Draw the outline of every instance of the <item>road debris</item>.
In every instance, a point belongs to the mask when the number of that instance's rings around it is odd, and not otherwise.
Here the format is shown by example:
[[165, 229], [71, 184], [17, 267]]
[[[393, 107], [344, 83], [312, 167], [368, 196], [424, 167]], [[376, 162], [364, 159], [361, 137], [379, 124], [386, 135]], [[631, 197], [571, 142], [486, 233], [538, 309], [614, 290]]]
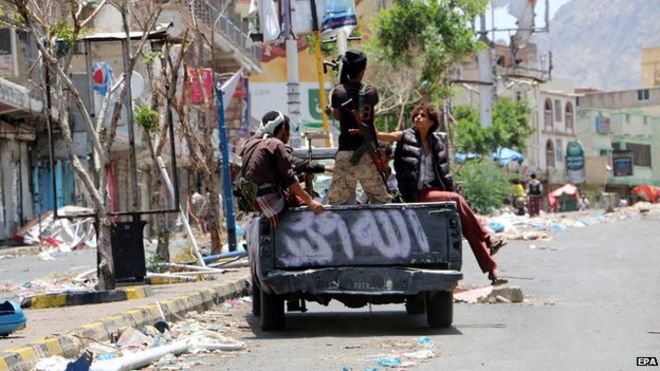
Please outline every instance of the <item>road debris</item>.
[[472, 304], [481, 303], [522, 303], [524, 299], [523, 293], [520, 287], [516, 286], [491, 286], [458, 292], [453, 295], [455, 303], [468, 303]]
[[[231, 336], [235, 333], [250, 330], [241, 328], [238, 323], [243, 318], [235, 318], [230, 311], [252, 305], [250, 296], [231, 300], [213, 310], [201, 313], [189, 312], [180, 321], [172, 323], [160, 321], [151, 326], [145, 326], [140, 329], [129, 327], [121, 328], [114, 336], [115, 342], [91, 342], [86, 348], [94, 357], [90, 370], [127, 370], [149, 366], [149, 369], [166, 370], [190, 369], [202, 364], [199, 357], [220, 353], [245, 351], [246, 347], [245, 343]], [[64, 369], [61, 365], [73, 361], [51, 357], [42, 369]]]

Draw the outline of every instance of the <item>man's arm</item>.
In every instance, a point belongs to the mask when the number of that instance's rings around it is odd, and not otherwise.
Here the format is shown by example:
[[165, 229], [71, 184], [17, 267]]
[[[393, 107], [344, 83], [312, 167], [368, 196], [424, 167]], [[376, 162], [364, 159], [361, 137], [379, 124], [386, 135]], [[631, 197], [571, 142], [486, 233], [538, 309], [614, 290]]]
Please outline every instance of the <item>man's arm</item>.
[[315, 214], [319, 214], [325, 211], [325, 207], [319, 202], [314, 200], [300, 185], [298, 182], [293, 182], [295, 183], [290, 184], [288, 188], [297, 196], [301, 198], [305, 203]]
[[403, 133], [402, 131], [398, 131], [394, 132], [377, 132], [377, 138], [379, 141], [386, 142], [392, 142], [399, 141], [402, 139]]

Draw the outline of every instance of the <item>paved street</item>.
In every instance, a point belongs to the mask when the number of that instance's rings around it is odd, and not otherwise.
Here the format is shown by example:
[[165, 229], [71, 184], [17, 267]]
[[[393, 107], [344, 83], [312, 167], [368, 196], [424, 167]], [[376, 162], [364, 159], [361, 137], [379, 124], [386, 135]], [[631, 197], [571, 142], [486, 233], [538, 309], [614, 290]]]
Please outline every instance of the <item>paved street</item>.
[[[96, 264], [96, 249], [86, 249], [86, 250], [67, 252], [54, 252], [50, 255], [54, 260], [43, 260], [37, 255], [30, 255], [7, 259], [0, 260], [0, 284], [12, 283], [19, 286], [24, 282], [47, 279], [48, 275], [61, 275], [68, 274], [74, 276], [81, 273], [95, 268]], [[15, 298], [16, 290], [5, 292], [0, 291], [0, 299]]]
[[[455, 304], [454, 327], [439, 331], [428, 329], [424, 316], [407, 317], [402, 306], [374, 306], [371, 315], [368, 308], [350, 310], [335, 302], [328, 308], [313, 305], [308, 313], [287, 315], [287, 332], [263, 334], [258, 328], [258, 323], [249, 313], [249, 305], [229, 310], [227, 320], [235, 321], [225, 332], [245, 341], [247, 352], [195, 357], [204, 365], [195, 367], [201, 370], [307, 370], [316, 369], [343, 370], [385, 369], [376, 361], [399, 354], [428, 349], [434, 350], [435, 356], [429, 359], [403, 358], [416, 364], [410, 368], [422, 370], [455, 369], [512, 370], [627, 370], [635, 368], [637, 356], [660, 356], [660, 335], [648, 332], [660, 332], [660, 271], [657, 266], [660, 261], [660, 235], [656, 231], [660, 219], [657, 215], [576, 229], [554, 235], [551, 241], [513, 241], [496, 256], [505, 276], [523, 289], [527, 300], [522, 304]], [[486, 285], [486, 278], [478, 272], [474, 258], [466, 246], [464, 257], [465, 286]], [[417, 341], [426, 335], [432, 341], [429, 348], [420, 345]]]

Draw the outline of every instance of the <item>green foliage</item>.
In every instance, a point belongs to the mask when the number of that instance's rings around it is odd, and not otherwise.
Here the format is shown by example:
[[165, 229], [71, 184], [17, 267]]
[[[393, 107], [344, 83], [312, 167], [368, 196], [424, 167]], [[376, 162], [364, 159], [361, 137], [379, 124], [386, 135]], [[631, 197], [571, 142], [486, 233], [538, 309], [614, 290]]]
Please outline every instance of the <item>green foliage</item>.
[[75, 32], [71, 24], [66, 22], [62, 21], [54, 24], [54, 32], [56, 37], [67, 45], [69, 46], [76, 42], [79, 38], [79, 34]]
[[447, 86], [444, 82], [448, 68], [479, 49], [481, 44], [476, 38], [470, 23], [485, 10], [488, 0], [442, 0], [434, 1], [396, 0], [394, 6], [382, 11], [374, 21], [374, 37], [371, 41], [370, 49], [375, 53], [376, 57], [395, 67], [399, 66], [414, 65], [417, 59], [423, 66], [419, 79], [419, 85], [425, 91], [421, 92], [427, 99], [447, 94]]
[[150, 66], [152, 65], [155, 59], [160, 59], [162, 54], [162, 53], [158, 51], [156, 52], [149, 50], [148, 50], [143, 53], [143, 60], [145, 64], [145, 65]]
[[530, 122], [530, 110], [526, 100], [514, 100], [507, 98], [499, 98], [493, 108], [493, 126], [486, 128], [480, 127], [480, 121], [479, 112], [467, 106], [456, 106], [452, 114], [457, 121], [457, 127], [454, 133], [454, 141], [457, 151], [465, 153], [471, 152], [484, 155], [492, 153], [499, 147], [512, 148], [524, 153], [526, 147], [525, 141], [534, 131]]
[[160, 116], [158, 112], [147, 105], [139, 107], [135, 110], [135, 120], [137, 124], [149, 133], [153, 132], [157, 132], [159, 128]]
[[502, 207], [504, 198], [510, 195], [510, 190], [509, 177], [504, 169], [500, 168], [497, 164], [489, 160], [480, 160], [467, 161], [465, 164], [455, 176], [456, 180], [464, 182], [463, 195], [474, 210], [481, 214], [487, 214], [498, 208]]

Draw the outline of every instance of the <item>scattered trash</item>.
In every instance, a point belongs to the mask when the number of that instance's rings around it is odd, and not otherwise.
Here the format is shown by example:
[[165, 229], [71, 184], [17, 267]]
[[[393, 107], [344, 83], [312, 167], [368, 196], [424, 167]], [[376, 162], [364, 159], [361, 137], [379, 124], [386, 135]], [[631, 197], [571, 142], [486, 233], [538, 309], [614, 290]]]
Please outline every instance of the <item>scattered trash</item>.
[[88, 371], [93, 359], [93, 355], [90, 351], [86, 350], [76, 361], [68, 363], [66, 367], [65, 371]]
[[[43, 213], [36, 218], [27, 223], [24, 227], [17, 232], [15, 239], [27, 245], [42, 244], [54, 248], [58, 251], [67, 252], [79, 249], [96, 247], [96, 237], [93, 226], [94, 218], [69, 219], [63, 218], [54, 219], [54, 211], [50, 210]], [[92, 209], [74, 206], [66, 206], [58, 209], [58, 216], [81, 214], [94, 212]]]
[[165, 331], [170, 329], [169, 325], [164, 321], [160, 320], [162, 321], [158, 321], [153, 325], [160, 333], [164, 333]]
[[50, 356], [52, 357], [44, 358], [40, 359], [34, 366], [34, 371], [45, 371], [60, 370], [64, 370], [67, 366], [70, 361], [67, 359], [60, 356]]
[[117, 341], [117, 345], [124, 348], [133, 349], [142, 349], [150, 347], [154, 345], [156, 340], [131, 327], [126, 327], [121, 331], [121, 335]]
[[377, 361], [380, 366], [385, 367], [399, 367], [402, 365], [402, 361], [401, 357], [396, 356], [398, 357], [394, 357], [382, 358]]
[[533, 244], [530, 244], [528, 248], [533, 250], [538, 248], [537, 247], [537, 246]]
[[422, 345], [427, 346], [432, 344], [432, 340], [428, 337], [424, 336], [417, 339], [417, 343]]
[[424, 350], [419, 350], [414, 352], [404, 353], [402, 355], [403, 357], [417, 359], [425, 359], [434, 358], [436, 353], [432, 350], [428, 349], [422, 349]]
[[24, 313], [19, 304], [13, 301], [8, 300], [1, 304], [0, 305], [0, 337], [5, 337], [18, 330], [24, 328], [27, 321], [27, 318]]

